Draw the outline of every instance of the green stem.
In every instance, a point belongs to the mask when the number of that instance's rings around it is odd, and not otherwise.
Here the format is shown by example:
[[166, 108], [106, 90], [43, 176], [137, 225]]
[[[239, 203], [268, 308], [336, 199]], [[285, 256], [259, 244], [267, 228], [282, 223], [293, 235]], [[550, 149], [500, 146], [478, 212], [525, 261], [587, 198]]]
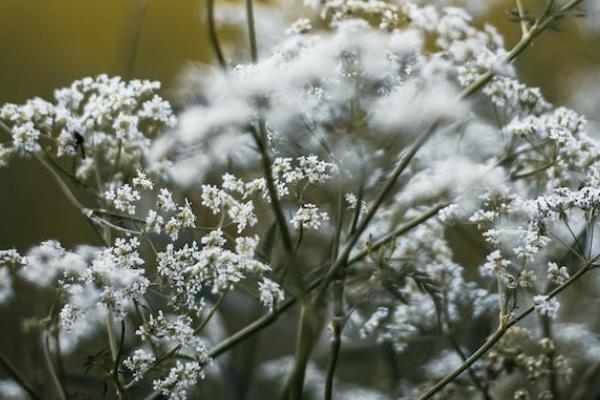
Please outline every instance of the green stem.
[[[532, 305], [514, 318], [507, 322], [505, 326], [499, 326], [492, 336], [490, 336], [484, 344], [480, 347], [457, 368], [420, 396], [418, 400], [425, 400], [430, 398], [441, 390], [478, 360], [501, 339], [507, 330], [523, 319], [535, 310], [535, 305]], [[553, 290], [546, 296], [550, 300], [576, 281], [593, 267], [589, 262], [564, 283]]]
[[106, 324], [108, 340], [114, 367], [111, 373], [117, 392], [118, 398], [121, 400], [125, 399], [124, 388], [119, 375], [118, 368], [119, 359], [120, 351], [120, 347], [114, 335], [112, 317], [109, 310], [107, 314]]
[[207, 25], [208, 27], [209, 40], [218, 62], [223, 71], [227, 71], [227, 65], [217, 36], [214, 15], [214, 0], [206, 0]]
[[51, 357], [49, 351], [49, 336], [47, 332], [42, 333], [44, 337], [43, 339], [44, 343], [42, 345], [44, 355], [45, 359], [50, 375], [52, 381], [58, 396], [60, 400], [65, 400], [67, 399], [63, 388], [57, 374]]
[[258, 56], [256, 38], [255, 25], [253, 5], [253, 0], [246, 0], [245, 3], [246, 7], [248, 35], [249, 37], [250, 49], [252, 62], [255, 63], [258, 61]]
[[0, 353], [0, 364], [6, 371], [14, 380], [14, 381], [26, 391], [33, 400], [42, 400], [42, 396], [38, 394], [31, 384], [27, 382], [23, 376], [8, 359], [4, 354]]

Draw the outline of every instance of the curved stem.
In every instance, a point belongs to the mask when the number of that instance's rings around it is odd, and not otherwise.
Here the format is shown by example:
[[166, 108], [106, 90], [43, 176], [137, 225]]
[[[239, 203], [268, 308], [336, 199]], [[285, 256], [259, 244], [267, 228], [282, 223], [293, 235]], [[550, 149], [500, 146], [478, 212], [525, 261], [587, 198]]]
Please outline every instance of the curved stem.
[[207, 23], [209, 40], [218, 62], [221, 68], [225, 71], [227, 70], [227, 65], [222, 51], [216, 31], [216, 26], [214, 16], [214, 0], [206, 0]]
[[0, 364], [6, 371], [14, 380], [14, 381], [26, 391], [32, 399], [37, 400], [42, 400], [42, 396], [38, 394], [31, 384], [27, 382], [20, 372], [13, 365], [4, 354], [0, 353]]

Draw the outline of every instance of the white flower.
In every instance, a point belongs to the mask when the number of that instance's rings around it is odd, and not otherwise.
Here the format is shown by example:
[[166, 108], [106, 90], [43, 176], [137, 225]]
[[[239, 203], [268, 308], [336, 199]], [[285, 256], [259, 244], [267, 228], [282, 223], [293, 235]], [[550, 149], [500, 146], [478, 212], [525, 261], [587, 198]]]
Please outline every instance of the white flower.
[[156, 360], [156, 357], [150, 352], [144, 349], [138, 349], [133, 352], [134, 353], [123, 361], [123, 365], [131, 371], [133, 372], [134, 380], [136, 382], [141, 380], [146, 372], [151, 368]]
[[172, 110], [170, 103], [164, 100], [158, 95], [154, 95], [152, 99], [145, 102], [143, 104], [141, 112], [139, 114], [140, 117], [147, 118], [163, 122], [166, 126], [172, 127], [176, 125], [177, 121], [176, 117], [173, 115]]
[[286, 35], [294, 35], [303, 34], [307, 33], [312, 30], [312, 27], [310, 19], [306, 18], [301, 18], [297, 20], [285, 31]]
[[35, 152], [41, 150], [38, 140], [41, 134], [39, 130], [37, 130], [31, 122], [27, 122], [26, 124], [20, 125], [12, 129], [13, 137], [13, 145], [15, 149], [21, 150], [28, 153]]
[[14, 152], [13, 148], [6, 147], [4, 144], [0, 143], [0, 168], [7, 166], [9, 161], [11, 157]]
[[548, 274], [547, 272], [548, 279], [558, 285], [562, 285], [564, 283], [568, 280], [570, 276], [568, 270], [566, 266], [562, 266], [559, 268], [557, 264], [551, 261], [548, 265]]
[[231, 192], [236, 192], [240, 194], [243, 194], [245, 190], [244, 183], [243, 181], [237, 178], [233, 174], [225, 173], [222, 178], [223, 182], [222, 187], [227, 190]]
[[280, 302], [284, 300], [284, 292], [277, 283], [267, 278], [263, 278], [259, 283], [260, 300], [263, 305], [271, 311], [272, 311], [277, 302]]
[[159, 193], [157, 203], [157, 207], [163, 211], [167, 212], [171, 211], [175, 211], [177, 207], [172, 197], [172, 193], [166, 188], [162, 188]]
[[146, 229], [153, 232], [157, 234], [160, 234], [164, 221], [163, 217], [158, 214], [155, 210], [149, 210], [148, 214], [145, 221], [146, 225]]
[[148, 178], [146, 174], [140, 169], [137, 170], [137, 175], [132, 181], [133, 186], [139, 188], [150, 190], [152, 190], [154, 186], [153, 182], [149, 179]]
[[526, 269], [522, 270], [519, 276], [519, 285], [525, 288], [528, 288], [533, 287], [536, 280], [536, 276], [534, 272], [530, 270], [524, 270]]
[[57, 276], [61, 271], [62, 266], [61, 262], [64, 256], [65, 251], [57, 241], [45, 241], [29, 250], [27, 254], [27, 264], [18, 272], [22, 277], [31, 282], [40, 286], [48, 286]]
[[0, 250], [0, 266], [6, 266], [12, 268], [21, 267], [27, 264], [28, 262], [27, 258], [22, 256], [18, 253], [16, 249], [8, 249], [4, 250]]
[[237, 230], [239, 234], [248, 226], [252, 227], [257, 223], [257, 219], [254, 213], [254, 205], [252, 201], [249, 201], [245, 203], [237, 202], [230, 202], [228, 209], [228, 214], [232, 221], [237, 225]]
[[301, 226], [305, 228], [309, 228], [317, 230], [321, 227], [322, 223], [329, 220], [329, 217], [327, 213], [322, 211], [315, 205], [310, 203], [307, 203], [297, 210], [295, 215], [291, 221], [293, 225], [297, 228]]
[[195, 385], [198, 379], [203, 379], [204, 375], [200, 363], [196, 362], [184, 362], [177, 360], [175, 366], [169, 370], [169, 374], [162, 379], [157, 379], [153, 381], [153, 389], [159, 391], [170, 400], [183, 400], [187, 399], [187, 390], [194, 385]]
[[214, 215], [215, 214], [219, 213], [224, 197], [224, 193], [219, 189], [215, 186], [207, 185], [202, 185], [202, 192], [201, 196], [202, 200], [202, 205], [211, 209]]
[[105, 193], [105, 198], [110, 201], [111, 201], [115, 209], [125, 211], [131, 215], [134, 215], [136, 211], [136, 203], [142, 198], [139, 192], [131, 187], [129, 184], [123, 184], [118, 186], [116, 190], [107, 190]]
[[175, 217], [171, 217], [164, 226], [165, 233], [169, 235], [171, 238], [171, 240], [175, 241], [179, 238], [179, 233], [182, 227], [181, 221]]
[[177, 218], [180, 220], [183, 227], [194, 228], [195, 226], [196, 217], [191, 207], [191, 203], [186, 199], [183, 206], [178, 208]]
[[537, 311], [541, 314], [546, 315], [553, 319], [557, 317], [560, 304], [555, 298], [548, 299], [548, 297], [544, 295], [537, 295], [533, 297], [533, 302]]
[[486, 261], [483, 265], [481, 269], [486, 274], [502, 274], [506, 272], [506, 268], [511, 265], [510, 261], [503, 258], [499, 250], [496, 250], [488, 254]]
[[236, 238], [236, 252], [240, 255], [251, 258], [255, 255], [256, 248], [259, 242], [259, 238], [256, 235], [252, 237], [242, 237]]
[[138, 129], [139, 117], [132, 115], [127, 115], [121, 112], [116, 119], [113, 125], [117, 137], [121, 139], [126, 140], [137, 138], [140, 134]]

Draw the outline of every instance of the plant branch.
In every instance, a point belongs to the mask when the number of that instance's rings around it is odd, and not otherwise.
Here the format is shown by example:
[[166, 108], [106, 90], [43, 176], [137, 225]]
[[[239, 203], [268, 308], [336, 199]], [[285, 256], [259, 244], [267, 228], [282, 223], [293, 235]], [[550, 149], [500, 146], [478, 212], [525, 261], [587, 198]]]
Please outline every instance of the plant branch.
[[250, 45], [251, 59], [253, 63], [257, 63], [258, 59], [257, 45], [256, 38], [255, 25], [253, 5], [253, 0], [245, 0], [247, 19], [248, 36]]
[[[236, 345], [277, 320], [280, 315], [289, 309], [296, 303], [297, 298], [289, 297], [282, 302], [275, 310], [261, 317], [218, 344], [210, 351], [210, 357], [215, 358], [232, 347]], [[443, 206], [436, 206], [429, 211], [401, 226], [373, 243], [370, 247], [371, 250], [377, 249], [416, 227], [420, 224], [437, 214]], [[365, 258], [370, 253], [366, 248], [359, 252], [348, 260], [348, 266]], [[323, 278], [321, 277], [316, 279], [307, 286], [307, 290], [315, 290], [321, 283]]]
[[67, 400], [66, 395], [55, 369], [52, 359], [49, 352], [49, 336], [47, 332], [43, 332], [43, 341], [42, 345], [44, 356], [50, 375], [51, 379], [53, 383], [58, 396], [60, 400]]
[[227, 66], [220, 44], [216, 30], [215, 18], [214, 17], [214, 0], [206, 0], [206, 4], [207, 22], [209, 41], [217, 59], [219, 65], [223, 71], [227, 71]]
[[[523, 319], [535, 310], [535, 304], [531, 306], [507, 322], [504, 326], [500, 325], [493, 335], [488, 338], [484, 344], [480, 347], [470, 356], [462, 364], [419, 397], [419, 400], [425, 400], [430, 398], [441, 390], [478, 360], [501, 339], [507, 330]], [[549, 299], [553, 298], [576, 281], [587, 272], [593, 268], [593, 264], [589, 263], [580, 269], [564, 283], [553, 290], [546, 296]]]
[[8, 359], [4, 354], [0, 353], [0, 364], [19, 386], [21, 386], [30, 396], [34, 400], [42, 400], [42, 396], [37, 393], [37, 392], [30, 383], [28, 383], [22, 375]]

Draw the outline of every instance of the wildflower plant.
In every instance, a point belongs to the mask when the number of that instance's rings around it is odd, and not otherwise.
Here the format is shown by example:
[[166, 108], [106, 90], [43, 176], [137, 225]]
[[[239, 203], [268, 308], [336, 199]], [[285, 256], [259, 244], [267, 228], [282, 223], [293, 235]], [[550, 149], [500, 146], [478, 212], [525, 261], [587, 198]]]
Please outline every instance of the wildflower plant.
[[[194, 398], [226, 368], [226, 355], [288, 314], [297, 316], [294, 354], [268, 379], [282, 398], [330, 398], [352, 392], [337, 378], [344, 348], [363, 345], [384, 347], [394, 360], [427, 340], [431, 353], [415, 373], [393, 380], [390, 396], [406, 398], [474, 398], [557, 399], [579, 386], [570, 357], [551, 328], [563, 315], [559, 295], [598, 266], [600, 254], [594, 235], [600, 203], [600, 149], [580, 113], [547, 102], [540, 89], [520, 83], [513, 61], [556, 23], [574, 16], [581, 1], [541, 1], [540, 12], [527, 11], [519, 0], [512, 11], [522, 36], [511, 48], [493, 26], [477, 24], [467, 10], [476, 10], [475, 1], [465, 7], [370, 0], [306, 2], [317, 12], [292, 24], [272, 48], [262, 48], [256, 33], [252, 0], [246, 2], [251, 62], [232, 62], [225, 57], [215, 30], [213, 2], [206, 1], [210, 38], [220, 66], [205, 69], [191, 83], [196, 101], [176, 111], [158, 94], [160, 83], [103, 76], [78, 80], [54, 93], [53, 100], [33, 99], [21, 105], [7, 104], [0, 109], [0, 123], [6, 139], [0, 145], [0, 165], [8, 167], [15, 156], [39, 162], [98, 236], [98, 242], [67, 249], [52, 239], [21, 253], [14, 249], [0, 250], [0, 303], [8, 305], [19, 297], [15, 281], [43, 288], [54, 295], [49, 312], [30, 324], [45, 355], [44, 380], [33, 382], [2, 356], [0, 362], [15, 380], [1, 381], [0, 391], [41, 400], [47, 385], [57, 399], [75, 398], [79, 389], [63, 368], [63, 360], [85, 358], [84, 367], [117, 398]], [[472, 235], [484, 256], [474, 272], [456, 257], [453, 236]], [[260, 317], [232, 332], [222, 323], [234, 305], [260, 305]], [[474, 348], [462, 335], [475, 325], [491, 328]], [[106, 345], [91, 355], [83, 344], [97, 339]], [[539, 313], [539, 324], [526, 317]]]

